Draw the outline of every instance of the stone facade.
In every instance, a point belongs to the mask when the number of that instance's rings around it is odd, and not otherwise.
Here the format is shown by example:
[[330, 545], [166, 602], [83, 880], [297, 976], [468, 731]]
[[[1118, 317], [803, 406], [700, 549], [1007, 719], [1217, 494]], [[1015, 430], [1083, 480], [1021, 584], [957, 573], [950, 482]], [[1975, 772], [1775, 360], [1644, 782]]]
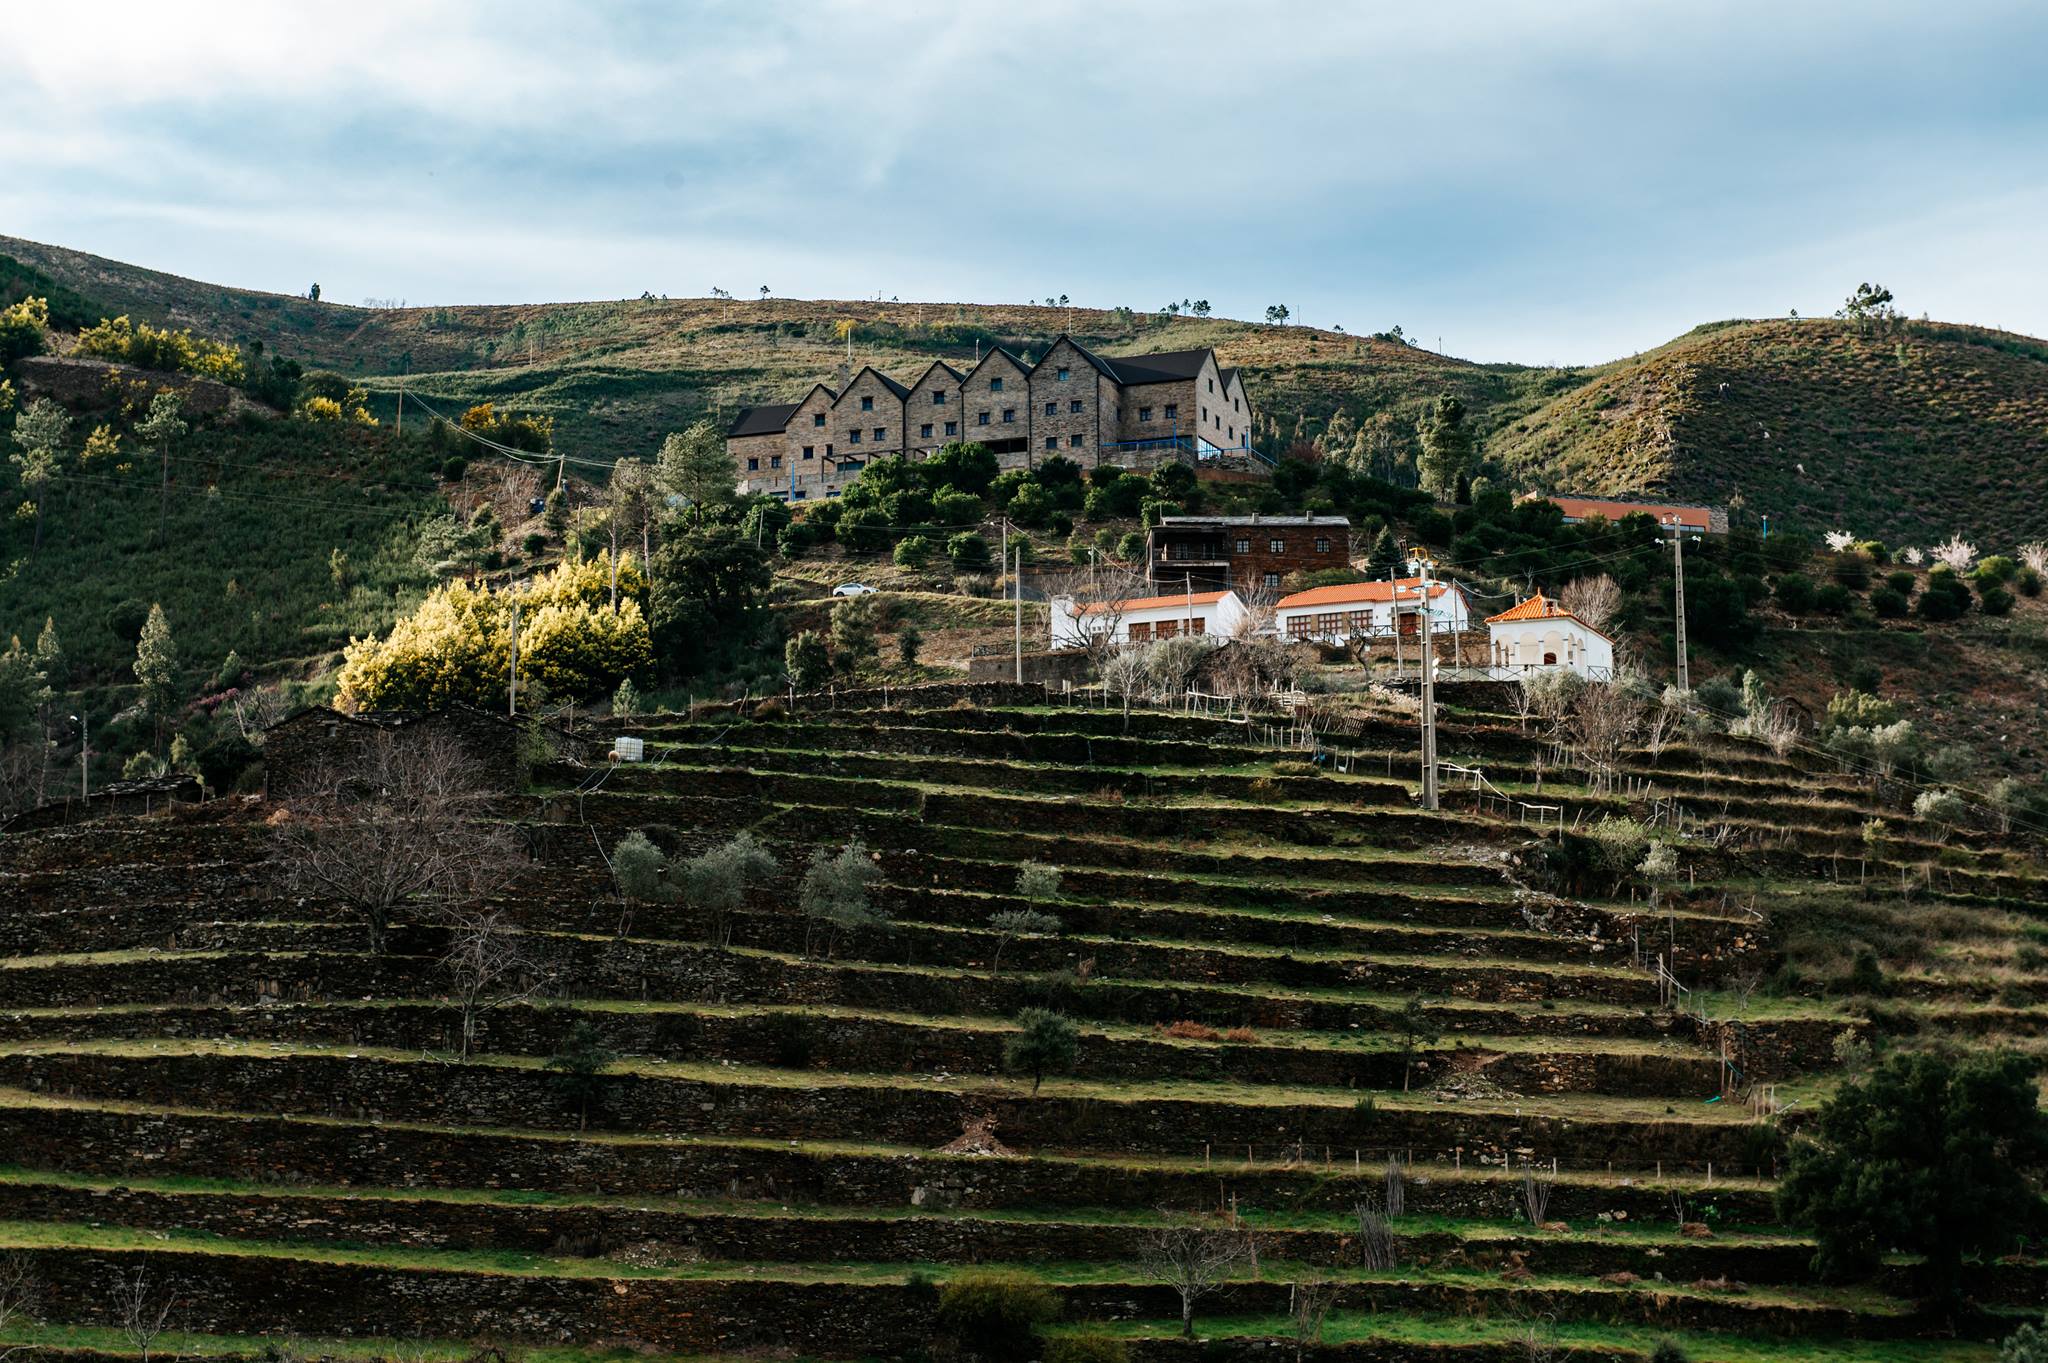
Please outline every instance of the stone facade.
[[1251, 444], [1253, 416], [1239, 371], [1221, 367], [1210, 350], [1105, 358], [1063, 336], [1033, 364], [998, 346], [964, 373], [942, 362], [933, 363], [908, 387], [868, 367], [836, 391], [820, 383], [800, 403], [754, 407], [741, 412], [727, 432], [742, 491], [802, 501], [835, 496], [874, 458], [898, 454], [921, 460], [954, 440], [983, 444], [1005, 468], [1029, 468], [1056, 453], [1089, 468], [1106, 465], [1146, 470], [1167, 462], [1188, 463], [1203, 473], [1261, 476], [1268, 466]]

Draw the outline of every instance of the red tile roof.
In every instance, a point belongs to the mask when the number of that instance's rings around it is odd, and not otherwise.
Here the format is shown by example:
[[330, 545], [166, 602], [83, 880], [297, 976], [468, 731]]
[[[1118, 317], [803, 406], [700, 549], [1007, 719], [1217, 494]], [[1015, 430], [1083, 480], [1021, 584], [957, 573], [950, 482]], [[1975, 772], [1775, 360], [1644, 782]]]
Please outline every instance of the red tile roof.
[[[1276, 610], [1343, 604], [1360, 604], [1392, 601], [1394, 583], [1384, 580], [1332, 585], [1310, 589], [1286, 596], [1276, 603]], [[1419, 589], [1421, 580], [1418, 576], [1399, 580], [1405, 598], [1412, 598]], [[1431, 598], [1441, 597], [1450, 589], [1450, 584], [1436, 582], [1431, 585]]]
[[1160, 608], [1213, 605], [1232, 593], [1228, 591], [1209, 591], [1190, 594], [1185, 593], [1130, 599], [1113, 602], [1095, 602], [1076, 607], [1075, 615], [1100, 613], [1112, 609], [1122, 613]]
[[1518, 603], [1509, 609], [1487, 618], [1487, 624], [1548, 619], [1568, 619], [1612, 643], [1612, 637], [1581, 619], [1556, 601], [1539, 592], [1534, 596]]

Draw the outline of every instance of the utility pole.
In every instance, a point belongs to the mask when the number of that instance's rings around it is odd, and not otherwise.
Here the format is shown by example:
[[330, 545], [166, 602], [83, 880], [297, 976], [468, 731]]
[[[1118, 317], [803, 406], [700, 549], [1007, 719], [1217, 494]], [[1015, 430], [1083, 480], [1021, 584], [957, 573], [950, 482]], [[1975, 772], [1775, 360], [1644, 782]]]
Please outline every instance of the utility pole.
[[[999, 561], [1003, 564], [1007, 573], [1010, 563], [1010, 555], [1008, 543], [1008, 536], [1009, 524], [1006, 516], [1000, 521], [1001, 539], [1001, 545]], [[1006, 584], [1006, 595], [1009, 595], [1014, 584]]]
[[82, 711], [80, 715], [74, 717], [79, 722], [81, 730], [81, 748], [80, 752], [81, 770], [81, 803], [89, 802], [89, 716]]
[[1390, 589], [1391, 593], [1390, 626], [1394, 648], [1395, 674], [1396, 680], [1400, 677], [1402, 656], [1401, 651], [1399, 623], [1399, 566], [1390, 569]]
[[1014, 616], [1014, 652], [1015, 664], [1014, 681], [1020, 685], [1023, 681], [1022, 648], [1021, 644], [1022, 634], [1021, 564], [1023, 550], [1021, 542], [1017, 552], [1015, 570], [1018, 580], [1015, 593]]
[[511, 662], [508, 678], [508, 716], [516, 717], [516, 681], [518, 657], [518, 630], [519, 610], [517, 600], [512, 603], [511, 618], [510, 650]]
[[1420, 639], [1421, 646], [1420, 689], [1422, 720], [1422, 748], [1421, 799], [1423, 809], [1433, 811], [1439, 808], [1438, 788], [1436, 714], [1434, 704], [1433, 681], [1434, 663], [1429, 598], [1431, 561], [1424, 556], [1420, 561], [1421, 610]]
[[1667, 518], [1665, 523], [1670, 533], [1674, 559], [1674, 596], [1677, 684], [1681, 692], [1690, 693], [1688, 648], [1686, 622], [1685, 585], [1682, 551], [1683, 535], [1681, 526], [1676, 516]]

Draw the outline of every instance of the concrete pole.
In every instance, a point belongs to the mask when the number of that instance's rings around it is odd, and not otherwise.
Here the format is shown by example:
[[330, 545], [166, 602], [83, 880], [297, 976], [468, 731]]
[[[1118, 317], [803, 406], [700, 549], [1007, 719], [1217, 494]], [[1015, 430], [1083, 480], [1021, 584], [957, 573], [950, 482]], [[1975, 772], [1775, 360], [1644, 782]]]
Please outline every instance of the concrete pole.
[[1015, 593], [1014, 616], [1015, 671], [1014, 679], [1019, 685], [1023, 682], [1022, 651], [1021, 642], [1022, 630], [1021, 570], [1022, 544], [1017, 550], [1015, 571], [1019, 579]]
[[516, 716], [516, 680], [518, 657], [518, 632], [519, 608], [516, 599], [512, 605], [511, 618], [511, 663], [508, 678], [508, 716]]
[[1421, 655], [1420, 668], [1420, 691], [1422, 715], [1422, 807], [1432, 811], [1439, 808], [1436, 744], [1436, 718], [1433, 689], [1434, 662], [1429, 597], [1431, 563], [1425, 557], [1420, 564], [1420, 578], [1422, 601], [1420, 632]]
[[1674, 556], [1676, 669], [1678, 686], [1681, 692], [1689, 693], [1689, 664], [1686, 617], [1684, 569], [1682, 554], [1683, 533], [1676, 516], [1667, 519]]

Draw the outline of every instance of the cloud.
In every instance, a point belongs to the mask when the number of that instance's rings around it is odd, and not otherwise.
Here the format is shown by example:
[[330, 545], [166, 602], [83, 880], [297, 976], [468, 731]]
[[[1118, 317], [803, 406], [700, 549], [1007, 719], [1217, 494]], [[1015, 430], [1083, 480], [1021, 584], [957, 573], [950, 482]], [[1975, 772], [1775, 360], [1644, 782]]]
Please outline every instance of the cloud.
[[[678, 292], [749, 278], [788, 293], [998, 299], [1063, 292], [1106, 307], [1203, 294], [1238, 316], [1286, 300], [1298, 316], [1369, 331], [1397, 323], [1480, 358], [1593, 360], [1656, 343], [1706, 317], [1827, 301], [1892, 259], [1901, 295], [1976, 307], [2011, 301], [2009, 324], [2048, 331], [2039, 291], [1988, 287], [2041, 253], [2042, 215], [1974, 217], [2041, 185], [2045, 97], [2030, 60], [2048, 41], [2048, 11], [2011, 3], [1641, 6], [1583, 0], [1436, 7], [1178, 4], [937, 5], [911, 0], [569, 6], [366, 0], [332, 16], [271, 4], [165, 5], [35, 6], [9, 17], [19, 66], [0, 94], [0, 199], [12, 231], [226, 282], [297, 288], [317, 273], [335, 297], [395, 295], [426, 302]], [[1976, 253], [1940, 260], [1944, 232]]]

